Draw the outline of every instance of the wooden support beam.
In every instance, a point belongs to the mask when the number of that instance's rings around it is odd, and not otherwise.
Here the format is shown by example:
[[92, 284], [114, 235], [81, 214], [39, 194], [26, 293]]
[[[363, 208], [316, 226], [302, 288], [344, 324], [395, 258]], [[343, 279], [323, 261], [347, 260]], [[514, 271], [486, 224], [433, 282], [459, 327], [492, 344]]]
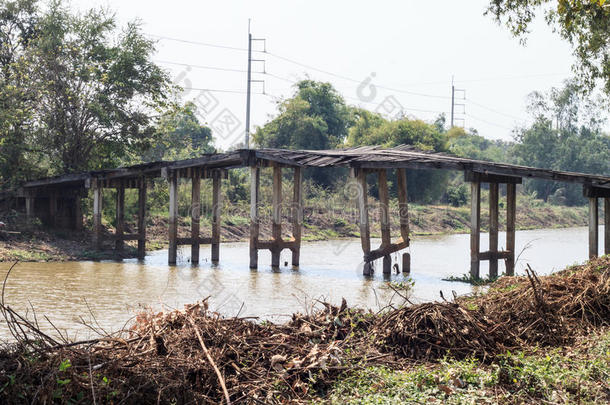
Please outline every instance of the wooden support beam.
[[216, 264], [219, 260], [219, 251], [221, 236], [221, 217], [222, 205], [221, 182], [221, 176], [220, 172], [214, 172], [212, 181], [213, 183], [213, 196], [212, 219], [212, 234], [211, 257], [211, 261]]
[[604, 200], [604, 206], [605, 206], [604, 210], [605, 214], [604, 227], [604, 252], [606, 255], [610, 255], [610, 197], [606, 197]]
[[590, 197], [589, 200], [589, 258], [594, 258], [598, 256], [598, 242], [599, 238], [598, 231], [598, 198], [594, 197]]
[[57, 193], [55, 190], [51, 190], [49, 194], [49, 222], [53, 228], [57, 225], [57, 214], [58, 206], [57, 202], [58, 196], [57, 198]]
[[399, 212], [400, 228], [401, 236], [403, 241], [409, 241], [409, 232], [410, 234], [409, 223], [408, 196], [407, 189], [407, 178], [405, 169], [396, 169], [397, 181], [397, 188], [399, 208]]
[[33, 220], [34, 216], [34, 208], [35, 198], [31, 195], [27, 195], [25, 198], [26, 220], [29, 221]]
[[477, 278], [481, 275], [479, 274], [480, 266], [479, 256], [480, 244], [480, 202], [481, 190], [479, 182], [471, 182], [471, 220], [470, 224], [471, 230], [470, 237], [471, 259], [471, 266], [470, 273], [473, 278]]
[[191, 237], [192, 241], [191, 248], [191, 264], [198, 264], [200, 260], [200, 246], [199, 242], [200, 230], [200, 214], [201, 210], [200, 199], [201, 192], [200, 188], [201, 184], [200, 174], [198, 170], [193, 173], [191, 180], [192, 184], [191, 191]]
[[199, 244], [199, 245], [206, 244], [211, 244], [212, 242], [212, 238], [210, 237], [199, 237], [195, 239], [191, 237], [179, 237], [177, 238], [176, 239], [176, 245], [179, 246], [187, 245], [192, 246], [195, 242]]
[[[391, 245], [391, 229], [389, 208], [390, 210], [389, 201], [389, 193], [387, 181], [387, 171], [383, 169], [378, 171], [378, 188], [379, 192], [380, 214], [381, 243], [382, 249], [390, 245]], [[383, 274], [391, 274], [391, 256], [386, 254], [383, 258]]]
[[506, 216], [507, 220], [506, 229], [506, 250], [511, 254], [505, 259], [506, 267], [506, 274], [509, 276], [513, 276], [515, 267], [515, 247], [516, 235], [515, 231], [516, 227], [516, 184], [507, 184], [506, 188], [507, 204], [506, 208], [507, 212]]
[[520, 184], [522, 183], [522, 177], [517, 177], [509, 176], [478, 172], [470, 171], [464, 171], [464, 178], [466, 182], [492, 183]]
[[169, 222], [168, 237], [169, 241], [168, 256], [168, 264], [175, 265], [177, 260], [177, 232], [178, 210], [178, 179], [176, 171], [168, 173], [169, 191]]
[[[282, 176], [281, 167], [275, 163], [273, 166], [272, 214], [272, 239], [277, 242], [281, 242], [282, 240], [281, 212], [282, 196]], [[281, 249], [273, 249], [271, 253], [271, 263], [272, 267], [279, 267], [280, 263], [280, 257]]]
[[498, 252], [498, 239], [499, 217], [499, 183], [489, 183], [489, 213], [490, 217], [489, 224], [489, 250], [492, 254], [489, 264], [489, 277], [494, 278], [498, 276], [498, 262], [497, 258], [493, 257], [493, 253]]
[[74, 198], [74, 229], [77, 231], [82, 231], [83, 229], [83, 220], [82, 201], [81, 197], [78, 193]]
[[249, 243], [250, 257], [250, 268], [258, 268], [258, 255], [257, 244], [259, 236], [259, 210], [258, 212], [260, 185], [260, 169], [257, 165], [250, 168], [250, 239]]
[[367, 198], [368, 190], [366, 176], [367, 172], [363, 169], [352, 169], [352, 176], [356, 182], [357, 188], [356, 197], [359, 214], [359, 228], [362, 248], [365, 259], [364, 262], [363, 275], [368, 276], [372, 275], [372, 266], [370, 262], [366, 260], [367, 255], [371, 252], [369, 218]]
[[388, 258], [391, 254], [408, 247], [408, 242], [402, 241], [398, 243], [390, 243], [389, 245], [383, 246], [383, 245], [379, 248], [371, 251], [367, 254], [365, 254], [365, 262], [371, 262], [380, 258], [388, 256]]
[[512, 252], [506, 251], [488, 251], [484, 252], [480, 252], [479, 255], [479, 260], [482, 261], [489, 260], [489, 261], [501, 259], [505, 259], [509, 258]]
[[146, 209], [147, 189], [147, 185], [146, 181], [143, 177], [138, 189], [138, 221], [137, 226], [139, 238], [138, 239], [138, 252], [137, 254], [139, 259], [144, 259], [146, 252], [146, 217], [147, 213]]
[[292, 220], [292, 231], [295, 247], [291, 249], [292, 253], [292, 266], [299, 266], [300, 262], [300, 252], [302, 229], [303, 208], [302, 197], [302, 172], [300, 167], [294, 167], [294, 173], [293, 198], [291, 218]]
[[93, 242], [97, 250], [101, 249], [102, 245], [103, 230], [102, 229], [102, 212], [103, 190], [100, 183], [94, 180], [92, 183], [93, 187]]
[[124, 242], [122, 238], [124, 231], [124, 213], [125, 193], [125, 189], [122, 183], [118, 185], [116, 193], [116, 232], [115, 249], [120, 252], [122, 252], [124, 248]]

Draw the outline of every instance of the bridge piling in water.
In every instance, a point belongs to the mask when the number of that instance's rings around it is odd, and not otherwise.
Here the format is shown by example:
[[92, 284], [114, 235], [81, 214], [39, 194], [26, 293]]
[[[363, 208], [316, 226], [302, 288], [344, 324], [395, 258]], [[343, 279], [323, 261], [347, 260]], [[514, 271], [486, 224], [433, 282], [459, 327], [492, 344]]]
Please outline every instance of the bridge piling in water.
[[[520, 177], [505, 176], [466, 171], [464, 180], [471, 183], [471, 231], [470, 235], [471, 257], [471, 265], [470, 274], [472, 278], [480, 278], [480, 261], [489, 260], [489, 278], [498, 277], [498, 259], [505, 259], [506, 275], [514, 275], [515, 259], [515, 233], [516, 211], [516, 185], [523, 181]], [[480, 218], [481, 206], [481, 183], [489, 183], [489, 213], [490, 217], [489, 226], [489, 251], [480, 252], [480, 234], [481, 222]], [[506, 184], [507, 211], [506, 216], [506, 250], [498, 251], [499, 211], [499, 184]]]
[[[465, 172], [465, 180], [471, 183], [471, 276], [479, 277], [481, 260], [489, 260], [491, 277], [498, 275], [498, 261], [505, 260], [506, 274], [514, 274], [515, 258], [516, 187], [524, 177], [581, 184], [589, 201], [589, 254], [591, 258], [598, 254], [599, 232], [599, 199], [604, 199], [604, 252], [610, 255], [610, 176], [569, 172], [490, 162], [420, 151], [406, 145], [386, 149], [370, 146], [339, 150], [242, 149], [223, 153], [205, 154], [196, 158], [170, 162], [152, 162], [120, 168], [69, 174], [26, 182], [16, 193], [16, 198], [24, 198], [26, 216], [30, 219], [37, 216], [50, 227], [68, 226], [76, 230], [83, 225], [80, 199], [89, 188], [93, 190], [93, 245], [101, 250], [103, 240], [102, 211], [104, 187], [117, 189], [116, 235], [111, 236], [115, 246], [119, 251], [127, 240], [138, 240], [138, 258], [144, 258], [146, 243], [146, 180], [162, 177], [168, 181], [169, 189], [168, 263], [176, 264], [178, 245], [191, 245], [191, 262], [198, 263], [201, 244], [211, 244], [212, 263], [219, 260], [221, 234], [222, 178], [227, 178], [227, 170], [250, 166], [250, 268], [258, 267], [258, 250], [270, 250], [274, 267], [279, 266], [281, 250], [288, 249], [292, 251], [292, 266], [299, 266], [302, 229], [302, 169], [309, 167], [345, 167], [351, 170], [351, 180], [359, 191], [353, 196], [359, 210], [358, 223], [363, 254], [363, 274], [370, 276], [374, 260], [383, 259], [383, 270], [386, 275], [391, 271], [391, 254], [409, 246], [409, 223], [406, 170], [457, 170]], [[263, 167], [273, 169], [272, 224], [271, 240], [260, 240], [260, 172]], [[367, 174], [376, 175], [379, 191], [381, 236], [382, 242], [378, 249], [371, 250]], [[178, 237], [178, 183], [181, 178], [192, 179], [190, 237]], [[292, 200], [290, 209], [291, 239], [282, 239], [282, 172], [285, 168], [294, 170]], [[208, 238], [200, 237], [201, 179], [212, 179], [212, 235]], [[388, 170], [396, 170], [400, 228], [400, 239], [392, 244], [389, 205]], [[489, 183], [490, 240], [488, 252], [480, 252], [481, 205], [481, 183]], [[138, 208], [137, 233], [125, 234], [125, 192], [127, 188], [138, 188]], [[500, 184], [506, 184], [506, 251], [498, 250]], [[403, 251], [402, 262], [403, 272], [410, 271], [410, 254]]]

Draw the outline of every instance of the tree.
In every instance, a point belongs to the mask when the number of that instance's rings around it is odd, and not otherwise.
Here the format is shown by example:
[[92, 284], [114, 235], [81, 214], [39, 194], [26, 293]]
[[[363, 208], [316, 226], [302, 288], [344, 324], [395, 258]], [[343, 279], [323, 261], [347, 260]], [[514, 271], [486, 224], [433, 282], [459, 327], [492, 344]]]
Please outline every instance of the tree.
[[188, 103], [182, 107], [178, 106], [164, 113], [160, 118], [153, 136], [154, 140], [150, 149], [146, 150], [142, 155], [143, 161], [175, 160], [192, 158], [197, 157], [205, 153], [211, 153], [215, 152], [211, 129], [201, 124], [196, 114], [196, 106], [192, 103]]
[[574, 48], [574, 55], [577, 60], [574, 65], [574, 70], [579, 72], [580, 81], [589, 89], [594, 88], [598, 78], [603, 81], [606, 94], [610, 95], [610, 2], [603, 0], [492, 0], [486, 12], [492, 14], [498, 22], [505, 23], [514, 35], [523, 39], [524, 35], [528, 33], [530, 24], [537, 14], [543, 13], [547, 21], [562, 38], [570, 42]]
[[344, 101], [330, 83], [323, 83], [310, 80], [303, 80], [296, 84], [296, 91], [294, 96], [280, 104], [279, 115], [264, 126], [257, 129], [253, 136], [255, 143], [262, 147], [298, 149], [330, 149], [342, 145], [347, 135], [350, 119], [349, 110]]
[[8, 187], [16, 184], [26, 178], [34, 176], [39, 172], [37, 162], [33, 157], [36, 147], [28, 136], [32, 129], [32, 108], [36, 98], [28, 87], [27, 64], [24, 55], [24, 51], [36, 34], [36, 25], [38, 20], [36, 2], [32, 0], [18, 0], [8, 2], [3, 0], [0, 4], [0, 187]]
[[[577, 87], [569, 81], [563, 88], [553, 89], [546, 94], [535, 92], [530, 97], [529, 111], [534, 117], [534, 123], [530, 126], [519, 130], [516, 135], [515, 155], [519, 163], [537, 167], [597, 174], [610, 174], [610, 137], [602, 133], [601, 128], [602, 121], [598, 117], [599, 108], [591, 100], [579, 98]], [[528, 180], [525, 184], [526, 189], [535, 192], [539, 198], [572, 205], [583, 203], [581, 187], [574, 185], [566, 185], [540, 180]]]
[[38, 127], [36, 131], [36, 142], [44, 149], [52, 165], [64, 173], [115, 165], [129, 151], [148, 148], [154, 131], [154, 117], [165, 106], [166, 96], [170, 89], [168, 75], [150, 60], [154, 51], [154, 43], [142, 36], [137, 23], [130, 23], [121, 32], [117, 34], [115, 17], [105, 10], [92, 10], [83, 15], [72, 15], [60, 1], [53, 1], [37, 25], [38, 35], [30, 41], [26, 50], [29, 63], [28, 74], [37, 97], [35, 116]]
[[[387, 148], [402, 145], [411, 145], [420, 150], [435, 152], [446, 152], [448, 148], [448, 138], [441, 125], [438, 121], [433, 125], [420, 120], [414, 120], [406, 118], [394, 121], [389, 121], [374, 113], [358, 111], [357, 118], [354, 124], [350, 129], [348, 141], [348, 146], [379, 145]], [[432, 170], [407, 170], [407, 178], [409, 191], [409, 198], [413, 201], [428, 203], [439, 200], [445, 191], [447, 183], [447, 172]], [[372, 187], [372, 193], [376, 194], [376, 187]], [[394, 182], [394, 176], [390, 176], [390, 180]], [[396, 187], [392, 186], [393, 193]]]
[[[310, 80], [304, 80], [296, 84], [296, 91], [294, 96], [280, 104], [278, 116], [263, 126], [257, 128], [253, 136], [254, 142], [261, 147], [296, 149], [330, 149], [342, 146], [346, 138], [351, 117], [350, 112], [343, 99], [329, 83], [323, 83]], [[317, 184], [327, 187], [332, 185], [337, 177], [335, 173], [323, 168], [311, 169], [306, 172], [306, 177], [314, 180]]]

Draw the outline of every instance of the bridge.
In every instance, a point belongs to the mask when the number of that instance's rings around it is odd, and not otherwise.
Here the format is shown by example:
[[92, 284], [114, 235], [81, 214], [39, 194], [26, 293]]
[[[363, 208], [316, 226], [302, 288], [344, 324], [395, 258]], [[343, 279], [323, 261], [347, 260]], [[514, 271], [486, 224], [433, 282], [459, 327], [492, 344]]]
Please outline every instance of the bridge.
[[[227, 178], [228, 170], [244, 167], [250, 167], [250, 268], [258, 268], [258, 250], [271, 250], [271, 266], [280, 266], [280, 251], [288, 248], [292, 253], [292, 266], [299, 266], [303, 210], [302, 199], [302, 171], [312, 167], [341, 167], [350, 169], [350, 181], [356, 191], [353, 196], [357, 205], [365, 275], [371, 275], [373, 261], [383, 258], [383, 273], [391, 273], [391, 254], [409, 247], [409, 218], [406, 169], [433, 169], [462, 171], [471, 186], [471, 216], [470, 225], [471, 275], [478, 278], [480, 261], [489, 261], [490, 277], [497, 276], [499, 260], [505, 260], [507, 275], [514, 275], [515, 257], [516, 188], [524, 177], [582, 184], [584, 196], [589, 199], [589, 257], [598, 256], [599, 233], [598, 199], [604, 199], [604, 254], [610, 254], [610, 177], [475, 160], [438, 153], [423, 152], [408, 146], [389, 148], [367, 146], [348, 149], [326, 150], [245, 149], [222, 153], [207, 154], [192, 159], [146, 163], [127, 167], [70, 174], [26, 182], [16, 193], [29, 218], [38, 217], [51, 226], [83, 229], [81, 198], [93, 192], [93, 244], [100, 249], [104, 236], [102, 224], [102, 195], [104, 188], [116, 189], [116, 232], [111, 236], [118, 251], [122, 250], [126, 241], [137, 240], [139, 258], [144, 258], [146, 250], [146, 209], [147, 187], [153, 178], [167, 179], [169, 190], [168, 264], [176, 264], [178, 245], [191, 245], [191, 263], [199, 263], [200, 244], [210, 244], [212, 263], [220, 260], [222, 180]], [[260, 174], [262, 168], [270, 168], [273, 174], [272, 199], [272, 237], [269, 241], [260, 239]], [[178, 179], [189, 179], [192, 185], [191, 202], [191, 236], [186, 238], [178, 238]], [[373, 249], [371, 245], [367, 179], [375, 175], [379, 193], [379, 213], [381, 245]], [[212, 231], [210, 237], [201, 237], [200, 230], [200, 194], [201, 180], [212, 180]], [[392, 220], [389, 209], [388, 174], [391, 170], [396, 172], [399, 212], [400, 233], [393, 241], [390, 226]], [[125, 189], [138, 189], [138, 210], [137, 233], [125, 234]], [[481, 183], [489, 183], [489, 251], [480, 251], [481, 212]], [[499, 186], [506, 187], [506, 250], [498, 251]], [[282, 239], [282, 203], [284, 199], [290, 200], [290, 219], [293, 237]], [[282, 189], [283, 171], [292, 171], [292, 194], [285, 196]], [[409, 271], [410, 254], [402, 253], [402, 271]]]

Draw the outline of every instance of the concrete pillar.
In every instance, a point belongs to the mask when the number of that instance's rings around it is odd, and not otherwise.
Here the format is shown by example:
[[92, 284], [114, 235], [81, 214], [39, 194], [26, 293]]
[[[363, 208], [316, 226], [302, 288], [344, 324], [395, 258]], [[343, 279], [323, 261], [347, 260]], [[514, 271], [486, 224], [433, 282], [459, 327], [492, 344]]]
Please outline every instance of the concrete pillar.
[[259, 224], [259, 210], [258, 210], [260, 186], [260, 169], [257, 165], [250, 168], [250, 200], [251, 198], [250, 207], [250, 268], [257, 268], [258, 264], [258, 252]]
[[481, 191], [480, 182], [474, 180], [471, 184], [471, 221], [470, 225], [471, 229], [470, 237], [471, 259], [471, 270], [470, 268], [471, 277], [476, 278], [480, 278], [480, 263], [479, 259], [480, 245], [480, 201]]
[[219, 260], [219, 251], [221, 236], [221, 222], [222, 200], [221, 177], [221, 173], [218, 171], [214, 171], [212, 180], [213, 184], [212, 231], [211, 256], [211, 261], [216, 264]]
[[177, 260], [177, 244], [178, 198], [178, 181], [177, 172], [172, 172], [168, 173], [169, 191], [169, 220], [168, 237], [169, 241], [168, 256], [168, 264], [175, 265]]

